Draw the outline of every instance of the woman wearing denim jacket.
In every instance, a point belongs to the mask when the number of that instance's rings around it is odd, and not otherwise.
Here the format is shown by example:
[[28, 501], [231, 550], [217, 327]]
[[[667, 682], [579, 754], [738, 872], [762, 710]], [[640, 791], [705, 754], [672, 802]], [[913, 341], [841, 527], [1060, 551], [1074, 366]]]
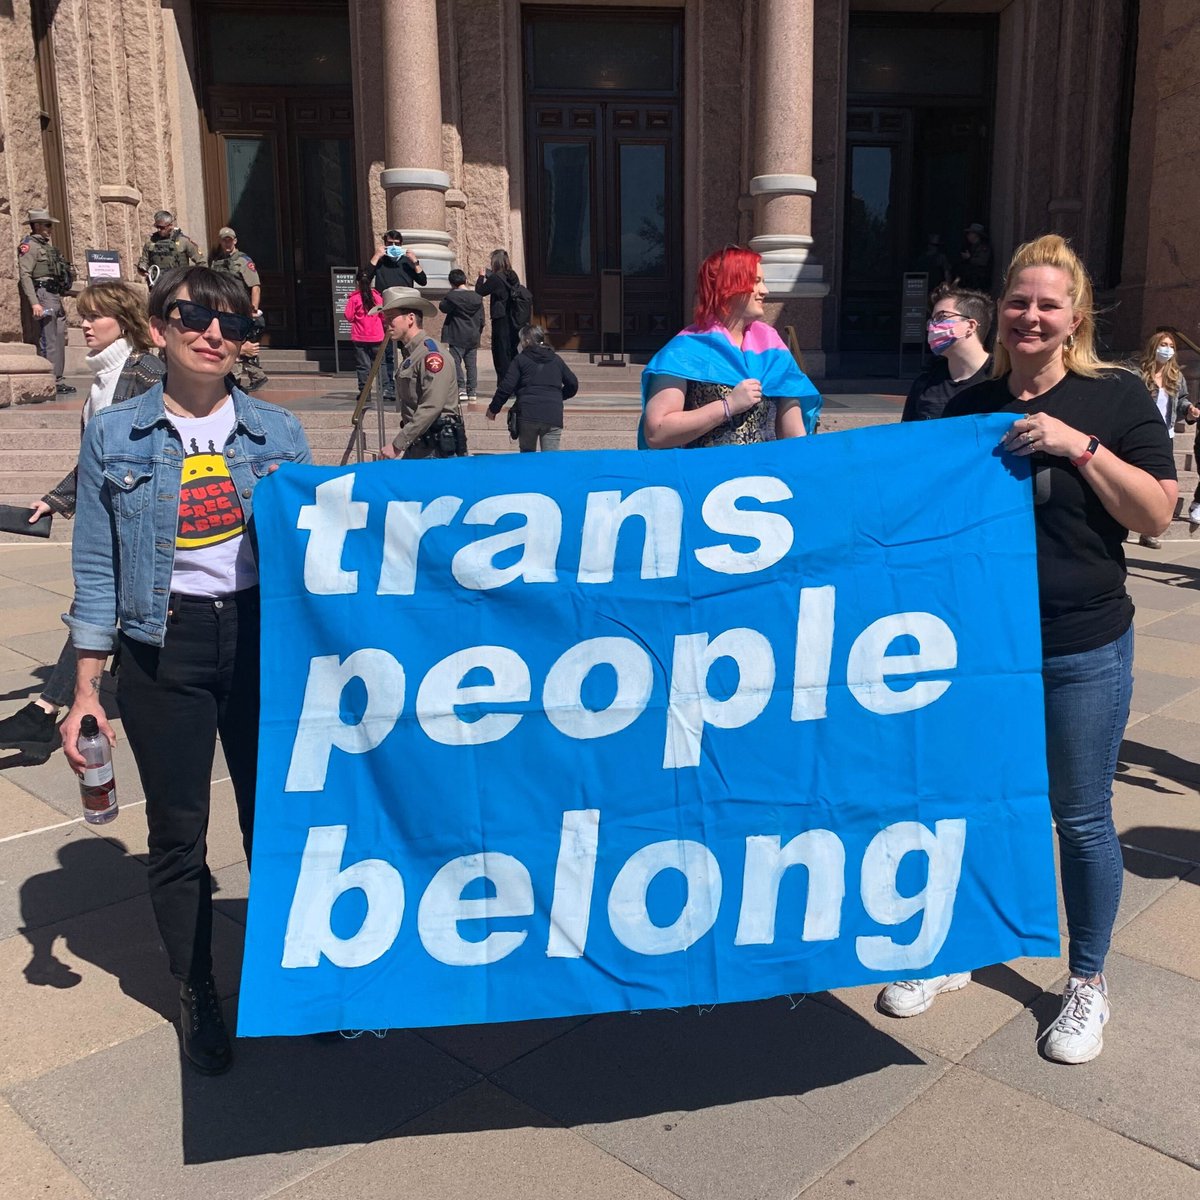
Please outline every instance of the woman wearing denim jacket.
[[211, 772], [218, 733], [232, 783], [248, 862], [256, 784], [259, 690], [259, 609], [251, 506], [256, 483], [283, 463], [312, 460], [303, 430], [291, 413], [232, 388], [227, 377], [253, 324], [247, 293], [239, 280], [198, 265], [164, 273], [149, 298], [153, 342], [165, 351], [167, 379], [142, 397], [100, 411], [87, 427], [79, 462], [73, 562], [75, 597], [67, 622], [78, 657], [75, 700], [61, 730], [66, 756], [77, 773], [84, 767], [76, 745], [81, 719], [91, 713], [111, 740], [98, 688], [107, 657], [120, 646], [117, 701], [146, 796], [149, 890], [172, 973], [181, 984], [181, 1034], [184, 1053], [198, 1071], [213, 1075], [229, 1068], [232, 1053], [211, 971], [211, 877], [205, 860]]

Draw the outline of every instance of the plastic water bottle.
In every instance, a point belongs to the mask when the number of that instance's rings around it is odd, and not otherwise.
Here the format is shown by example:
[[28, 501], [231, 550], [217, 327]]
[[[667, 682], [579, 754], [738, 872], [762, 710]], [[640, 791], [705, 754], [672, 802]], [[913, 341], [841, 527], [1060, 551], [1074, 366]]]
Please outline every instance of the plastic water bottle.
[[112, 761], [111, 746], [107, 737], [100, 731], [95, 716], [87, 714], [82, 719], [76, 746], [85, 763], [80, 789], [85, 820], [92, 824], [102, 824], [113, 820], [119, 812]]

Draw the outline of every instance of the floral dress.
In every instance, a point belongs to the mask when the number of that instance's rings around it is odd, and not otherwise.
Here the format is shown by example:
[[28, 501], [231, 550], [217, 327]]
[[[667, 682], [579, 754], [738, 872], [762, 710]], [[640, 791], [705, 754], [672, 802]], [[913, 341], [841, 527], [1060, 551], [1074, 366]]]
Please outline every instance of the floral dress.
[[[765, 396], [757, 405], [742, 413], [736, 414], [716, 428], [686, 444], [685, 448], [698, 448], [729, 445], [748, 445], [776, 439], [777, 400]], [[719, 403], [730, 395], [734, 389], [725, 385], [698, 382], [689, 380], [685, 392], [684, 411], [694, 410], [714, 402]], [[798, 402], [794, 399], [784, 400], [785, 407], [791, 407]]]

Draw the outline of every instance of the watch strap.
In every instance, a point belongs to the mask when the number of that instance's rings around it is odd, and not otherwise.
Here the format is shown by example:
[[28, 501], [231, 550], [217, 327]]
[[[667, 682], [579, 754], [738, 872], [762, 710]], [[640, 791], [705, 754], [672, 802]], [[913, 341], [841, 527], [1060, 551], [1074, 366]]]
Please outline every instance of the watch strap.
[[1070, 460], [1071, 465], [1076, 468], [1080, 468], [1092, 459], [1099, 447], [1100, 443], [1097, 436], [1091, 435], [1087, 446], [1084, 452], [1077, 458]]

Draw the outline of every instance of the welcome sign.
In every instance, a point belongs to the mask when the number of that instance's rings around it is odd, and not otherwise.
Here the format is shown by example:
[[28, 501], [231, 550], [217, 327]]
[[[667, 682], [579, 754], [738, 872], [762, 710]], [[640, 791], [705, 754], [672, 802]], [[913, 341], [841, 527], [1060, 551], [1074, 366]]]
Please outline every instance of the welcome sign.
[[995, 448], [1011, 418], [999, 416], [888, 427], [750, 447], [670, 452], [583, 452], [280, 470], [255, 492], [263, 584], [262, 732], [253, 875], [239, 1021], [242, 1036], [457, 1024], [732, 1001], [945, 972], [1059, 950], [1046, 778], [1032, 502], [1026, 461], [1002, 458]]

